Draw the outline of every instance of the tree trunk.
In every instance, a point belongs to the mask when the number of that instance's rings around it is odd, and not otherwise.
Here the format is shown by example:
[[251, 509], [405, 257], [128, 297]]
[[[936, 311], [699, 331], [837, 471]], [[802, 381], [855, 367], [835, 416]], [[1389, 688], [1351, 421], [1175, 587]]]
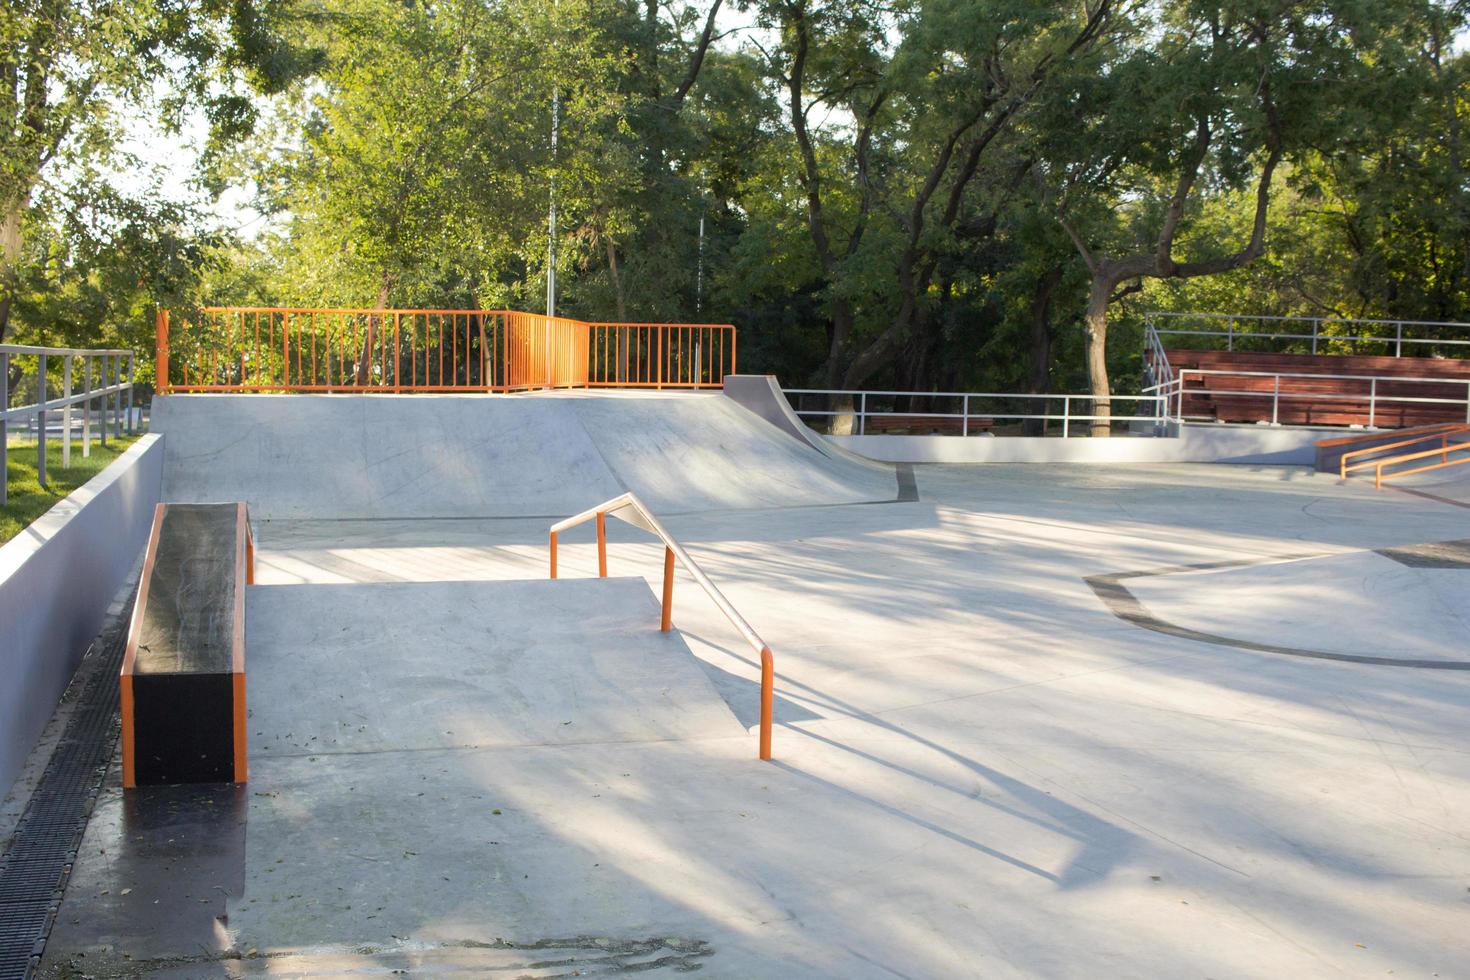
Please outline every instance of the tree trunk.
[[[368, 386], [370, 378], [372, 354], [381, 318], [376, 315], [368, 316], [368, 324], [363, 347], [357, 368], [356, 384], [361, 387]], [[392, 274], [384, 270], [381, 276], [374, 309], [386, 309], [390, 296], [393, 279]], [[397, 355], [395, 350], [395, 364]]]
[[1096, 437], [1108, 437], [1111, 432], [1111, 402], [1106, 356], [1107, 312], [1116, 283], [1106, 276], [1094, 274], [1085, 316], [1085, 358], [1090, 392], [1093, 397], [1091, 414], [1099, 417], [1091, 423], [1091, 436]]
[[[1048, 270], [1038, 278], [1030, 309], [1030, 340], [1028, 392], [1034, 394], [1049, 393], [1052, 339], [1050, 319], [1053, 299], [1063, 277], [1063, 268], [1059, 265]], [[1027, 419], [1023, 427], [1027, 436], [1045, 436], [1046, 419]], [[1044, 400], [1028, 399], [1028, 414], [1048, 415], [1051, 402]]]
[[611, 235], [605, 235], [604, 237], [610, 274], [615, 293], [617, 318], [620, 323], [627, 321], [624, 292], [619, 270], [615, 243]]
[[27, 201], [21, 196], [5, 203], [0, 221], [0, 342], [4, 342], [8, 332], [13, 296], [18, 286], [17, 266], [19, 262], [22, 241], [21, 223]]

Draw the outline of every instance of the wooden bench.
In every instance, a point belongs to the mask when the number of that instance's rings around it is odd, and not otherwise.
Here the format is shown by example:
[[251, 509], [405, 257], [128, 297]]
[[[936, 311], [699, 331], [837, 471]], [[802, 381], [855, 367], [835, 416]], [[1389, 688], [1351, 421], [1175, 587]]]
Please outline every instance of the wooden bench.
[[157, 504], [139, 588], [131, 619], [120, 679], [124, 787], [152, 784], [245, 782], [247, 774], [244, 644], [244, 602], [246, 585], [253, 582], [254, 548], [245, 504]]

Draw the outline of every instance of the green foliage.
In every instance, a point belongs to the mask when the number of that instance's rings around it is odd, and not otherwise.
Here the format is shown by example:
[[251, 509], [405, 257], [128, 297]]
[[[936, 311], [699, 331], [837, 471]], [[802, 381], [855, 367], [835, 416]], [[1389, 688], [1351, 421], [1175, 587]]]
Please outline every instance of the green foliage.
[[[13, 68], [0, 189], [17, 219], [4, 299], [25, 339], [150, 346], [153, 305], [228, 304], [542, 307], [547, 273], [547, 204], [557, 199], [559, 310], [586, 319], [735, 322], [741, 331], [741, 369], [777, 372], [784, 381], [913, 388], [1076, 389], [1084, 384], [1089, 295], [1097, 294], [1098, 260], [1123, 263], [1100, 301], [1112, 324], [1105, 365], [1128, 388], [1137, 372], [1138, 312], [1146, 308], [1470, 320], [1470, 184], [1463, 144], [1470, 58], [1462, 49], [1470, 0], [1001, 0], [905, 0], [878, 6], [853, 0], [752, 0], [737, 10], [616, 0], [357, 0], [84, 4], [23, 0], [0, 19], [11, 67], [42, 53], [49, 93], [34, 125], [22, 113], [28, 68]], [[199, 178], [205, 189], [252, 186], [268, 230], [248, 242], [222, 232], [186, 203], [119, 191], [106, 174], [129, 163], [115, 140], [117, 114], [147, 110], [175, 122], [196, 109], [212, 124]], [[1270, 193], [1259, 248], [1251, 248], [1261, 175]], [[557, 146], [550, 144], [553, 98], [560, 112]], [[730, 19], [751, 29], [719, 37]]]

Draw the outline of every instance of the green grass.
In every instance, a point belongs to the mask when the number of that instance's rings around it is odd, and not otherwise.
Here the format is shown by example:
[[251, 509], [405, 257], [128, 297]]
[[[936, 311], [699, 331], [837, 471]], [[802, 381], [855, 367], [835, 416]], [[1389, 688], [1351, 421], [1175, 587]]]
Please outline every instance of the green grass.
[[0, 510], [0, 543], [8, 541], [71, 492], [94, 476], [132, 444], [139, 436], [109, 437], [108, 447], [104, 449], [96, 442], [94, 430], [94, 440], [90, 457], [82, 458], [80, 438], [74, 439], [72, 450], [72, 467], [64, 469], [61, 465], [61, 439], [53, 434], [48, 440], [47, 464], [48, 490], [39, 485], [36, 467], [37, 451], [33, 440], [12, 438], [8, 445], [7, 468], [8, 501]]

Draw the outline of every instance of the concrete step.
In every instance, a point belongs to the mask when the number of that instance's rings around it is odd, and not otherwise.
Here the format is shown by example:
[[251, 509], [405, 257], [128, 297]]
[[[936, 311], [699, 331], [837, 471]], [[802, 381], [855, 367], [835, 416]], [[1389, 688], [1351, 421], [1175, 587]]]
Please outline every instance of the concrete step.
[[389, 751], [739, 737], [746, 733], [676, 632], [660, 633], [658, 604], [643, 578], [254, 586], [247, 593], [246, 627], [250, 754], [253, 766], [281, 757]]

